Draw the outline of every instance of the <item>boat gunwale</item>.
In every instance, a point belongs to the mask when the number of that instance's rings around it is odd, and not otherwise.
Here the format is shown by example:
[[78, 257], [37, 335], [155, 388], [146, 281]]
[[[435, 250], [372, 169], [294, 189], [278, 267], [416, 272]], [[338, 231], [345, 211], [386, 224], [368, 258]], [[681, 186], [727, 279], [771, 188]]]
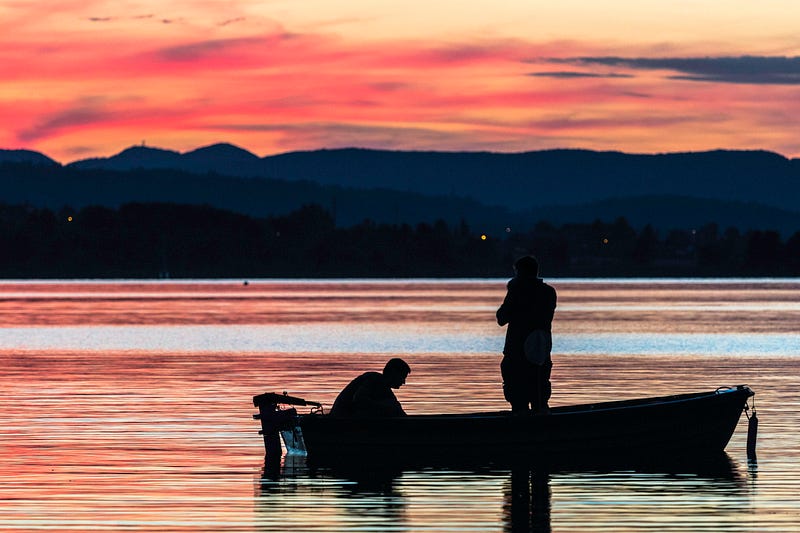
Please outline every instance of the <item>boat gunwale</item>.
[[[670, 405], [709, 399], [724, 395], [740, 393], [745, 394], [747, 398], [754, 396], [754, 392], [746, 385], [737, 385], [732, 387], [720, 388], [712, 391], [689, 393], [665, 396], [610, 401], [590, 404], [581, 404], [555, 407], [546, 415], [534, 415], [528, 418], [537, 418], [618, 411], [623, 412], [627, 410]], [[466, 413], [411, 414], [398, 417], [367, 417], [349, 418], [337, 417], [316, 412], [298, 415], [301, 420], [311, 419], [318, 420], [344, 421], [397, 420], [419, 421], [438, 420], [459, 420], [464, 419], [475, 420], [505, 418], [509, 418], [513, 416], [509, 410], [484, 412]]]

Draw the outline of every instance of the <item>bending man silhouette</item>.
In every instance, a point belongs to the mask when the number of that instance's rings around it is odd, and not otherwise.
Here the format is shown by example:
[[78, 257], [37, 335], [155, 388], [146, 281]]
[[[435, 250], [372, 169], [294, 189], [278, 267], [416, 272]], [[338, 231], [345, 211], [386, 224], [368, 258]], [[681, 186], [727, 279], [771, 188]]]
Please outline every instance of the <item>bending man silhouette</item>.
[[523, 414], [528, 412], [530, 406], [536, 414], [549, 412], [548, 403], [551, 393], [550, 377], [552, 366], [550, 351], [552, 347], [551, 325], [556, 305], [556, 291], [539, 277], [539, 263], [535, 257], [526, 256], [517, 260], [514, 265], [515, 277], [508, 282], [506, 296], [496, 315], [499, 326], [508, 325], [501, 367], [505, 399], [511, 404], [513, 414]]
[[392, 390], [399, 388], [404, 384], [411, 371], [409, 365], [400, 358], [393, 358], [386, 363], [382, 373], [374, 372], [367, 372], [353, 379], [338, 395], [329, 413], [334, 416], [351, 417], [362, 417], [377, 416], [382, 417], [405, 416], [405, 413]]

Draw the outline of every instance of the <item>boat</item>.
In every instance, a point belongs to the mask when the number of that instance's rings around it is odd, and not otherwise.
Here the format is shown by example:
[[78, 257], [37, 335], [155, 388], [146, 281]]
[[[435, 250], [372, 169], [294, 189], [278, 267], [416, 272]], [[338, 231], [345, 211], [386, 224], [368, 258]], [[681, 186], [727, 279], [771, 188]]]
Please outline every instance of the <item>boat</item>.
[[[461, 414], [414, 414], [401, 417], [345, 418], [325, 414], [321, 404], [285, 394], [265, 393], [253, 397], [253, 402], [260, 412], [252, 416], [261, 422], [267, 460], [279, 460], [282, 453], [280, 437], [288, 453], [306, 455], [311, 459], [385, 457], [451, 457], [494, 458], [535, 457], [545, 461], [561, 459], [597, 461], [614, 458], [640, 459], [648, 461], [673, 460], [723, 454], [744, 410], [750, 420], [748, 451], [752, 448], [754, 458], [756, 417], [748, 402], [755, 394], [746, 384], [709, 391], [579, 405], [553, 407], [549, 413], [523, 416], [504, 411]], [[310, 413], [298, 414], [297, 407], [310, 406]]]

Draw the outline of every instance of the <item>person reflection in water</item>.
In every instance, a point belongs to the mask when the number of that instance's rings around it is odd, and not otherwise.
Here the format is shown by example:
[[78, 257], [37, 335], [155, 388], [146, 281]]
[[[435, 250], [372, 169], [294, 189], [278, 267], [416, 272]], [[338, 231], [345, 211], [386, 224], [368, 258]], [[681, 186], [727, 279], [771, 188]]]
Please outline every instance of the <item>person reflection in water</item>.
[[551, 500], [550, 477], [549, 473], [535, 470], [521, 465], [512, 467], [511, 478], [504, 492], [504, 516], [505, 522], [503, 531], [515, 532], [551, 533]]
[[556, 290], [539, 278], [539, 264], [537, 258], [526, 256], [517, 260], [514, 265], [515, 276], [507, 283], [507, 293], [495, 316], [500, 326], [508, 325], [506, 334], [501, 371], [505, 399], [510, 403], [514, 414], [528, 414], [530, 405], [535, 415], [549, 413], [548, 401], [551, 395], [550, 373], [552, 368], [551, 353], [552, 344], [551, 325], [557, 301]]
[[405, 416], [405, 412], [392, 390], [400, 388], [404, 384], [411, 370], [408, 364], [400, 358], [393, 358], [386, 363], [382, 373], [374, 372], [367, 372], [355, 378], [340, 392], [333, 405], [330, 412], [331, 416], [348, 417], [386, 417]]

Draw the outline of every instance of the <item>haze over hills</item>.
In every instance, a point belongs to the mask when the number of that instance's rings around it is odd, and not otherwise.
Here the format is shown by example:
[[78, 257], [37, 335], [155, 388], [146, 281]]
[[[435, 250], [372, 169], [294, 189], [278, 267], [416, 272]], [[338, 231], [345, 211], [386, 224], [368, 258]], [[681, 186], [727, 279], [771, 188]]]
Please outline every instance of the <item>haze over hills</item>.
[[455, 152], [406, 152], [354, 149], [324, 150], [260, 157], [231, 144], [216, 144], [184, 153], [137, 145], [108, 158], [80, 160], [61, 167], [45, 156], [30, 151], [22, 159], [17, 151], [0, 151], [0, 160], [46, 165], [24, 176], [4, 169], [0, 189], [4, 202], [19, 201], [50, 206], [117, 205], [130, 201], [163, 201], [201, 203], [261, 216], [287, 212], [305, 203], [317, 203], [335, 212], [338, 224], [353, 224], [365, 218], [389, 223], [464, 219], [471, 224], [492, 225], [492, 230], [509, 225], [529, 227], [542, 219], [557, 222], [581, 222], [625, 216], [632, 224], [653, 224], [661, 228], [690, 227], [710, 222], [742, 228], [777, 229], [785, 233], [800, 229], [800, 161], [763, 151], [723, 151], [646, 155], [580, 150], [555, 150], [520, 153]]

